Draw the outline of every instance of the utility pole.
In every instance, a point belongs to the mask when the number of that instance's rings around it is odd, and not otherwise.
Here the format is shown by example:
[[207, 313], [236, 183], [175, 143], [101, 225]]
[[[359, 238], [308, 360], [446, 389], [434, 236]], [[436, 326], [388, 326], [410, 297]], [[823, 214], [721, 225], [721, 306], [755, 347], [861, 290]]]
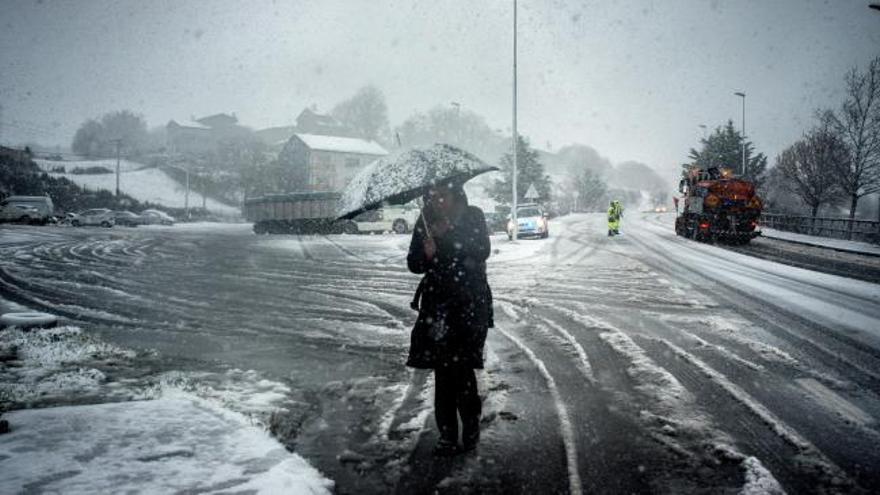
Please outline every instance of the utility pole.
[[113, 141], [116, 146], [116, 197], [119, 198], [120, 194], [120, 157], [121, 139], [114, 139]]
[[189, 221], [189, 203], [190, 181], [190, 166], [188, 162], [185, 166], [185, 174], [186, 178], [185, 180], [186, 184], [185, 197], [185, 216]]
[[745, 100], [746, 94], [743, 92], [735, 92], [734, 94], [742, 98], [742, 175], [745, 176], [747, 172], [746, 155], [746, 139], [745, 116]]
[[461, 130], [460, 107], [460, 103], [456, 102], [451, 102], [451, 106], [455, 107], [456, 113], [456, 120], [455, 124], [456, 132], [456, 146], [461, 146]]
[[512, 163], [513, 167], [511, 220], [512, 222], [512, 239], [515, 243], [518, 237], [517, 199], [517, 166], [518, 144], [517, 119], [517, 0], [513, 0], [513, 5], [513, 105], [512, 127], [513, 135], [513, 155]]

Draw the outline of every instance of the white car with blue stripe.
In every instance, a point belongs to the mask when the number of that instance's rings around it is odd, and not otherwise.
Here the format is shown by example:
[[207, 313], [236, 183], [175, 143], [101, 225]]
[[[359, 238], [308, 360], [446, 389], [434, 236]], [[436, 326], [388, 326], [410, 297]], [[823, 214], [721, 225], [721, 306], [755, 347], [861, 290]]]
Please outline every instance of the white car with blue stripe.
[[[547, 215], [539, 206], [524, 206], [517, 209], [518, 238], [527, 237], [534, 237], [547, 238], [549, 235], [549, 224]], [[513, 236], [513, 222], [509, 219], [507, 227], [508, 238], [512, 240]]]

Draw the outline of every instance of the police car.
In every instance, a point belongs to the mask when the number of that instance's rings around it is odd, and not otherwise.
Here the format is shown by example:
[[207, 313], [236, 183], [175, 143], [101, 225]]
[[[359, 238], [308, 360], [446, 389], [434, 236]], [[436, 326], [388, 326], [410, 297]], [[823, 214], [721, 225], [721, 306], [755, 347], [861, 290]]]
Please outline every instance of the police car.
[[[521, 205], [517, 209], [518, 238], [531, 237], [547, 238], [549, 235], [549, 229], [548, 216], [539, 205]], [[513, 240], [513, 224], [512, 219], [508, 221], [507, 229], [508, 239]]]

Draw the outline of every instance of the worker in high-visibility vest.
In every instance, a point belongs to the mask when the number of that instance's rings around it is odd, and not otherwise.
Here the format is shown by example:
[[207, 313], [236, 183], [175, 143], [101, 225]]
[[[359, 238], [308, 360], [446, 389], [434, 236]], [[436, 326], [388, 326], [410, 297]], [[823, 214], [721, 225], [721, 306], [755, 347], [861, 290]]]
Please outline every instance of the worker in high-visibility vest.
[[618, 200], [612, 200], [608, 209], [608, 235], [611, 236], [619, 234], [620, 222], [623, 212], [622, 206]]

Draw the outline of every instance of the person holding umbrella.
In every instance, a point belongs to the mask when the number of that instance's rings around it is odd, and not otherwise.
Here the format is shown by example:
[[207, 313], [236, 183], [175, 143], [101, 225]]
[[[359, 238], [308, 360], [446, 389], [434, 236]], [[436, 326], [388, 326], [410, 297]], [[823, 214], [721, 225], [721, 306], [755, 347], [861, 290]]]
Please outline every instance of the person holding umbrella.
[[419, 313], [412, 331], [407, 366], [420, 369], [433, 369], [435, 374], [435, 418], [441, 436], [435, 452], [440, 455], [452, 455], [458, 452], [459, 417], [461, 418], [463, 450], [476, 449], [480, 434], [481, 403], [474, 370], [483, 368], [483, 352], [488, 329], [493, 326], [492, 294], [487, 281], [486, 261], [490, 253], [490, 243], [483, 212], [469, 204], [462, 185], [480, 174], [499, 170], [467, 152], [447, 144], [439, 143], [426, 148], [412, 148], [377, 160], [358, 172], [344, 188], [337, 207], [337, 221], [349, 221], [361, 213], [390, 204], [403, 204], [421, 198], [423, 204], [422, 213], [414, 228], [407, 259], [409, 270], [423, 276], [411, 305]]
[[484, 348], [488, 328], [493, 326], [492, 298], [486, 272], [486, 261], [490, 253], [490, 243], [483, 212], [478, 208], [470, 205], [460, 182], [444, 182], [428, 189], [424, 196], [422, 214], [416, 223], [407, 258], [408, 267], [413, 273], [424, 274], [412, 305], [420, 312], [412, 332], [407, 366], [422, 369], [433, 369], [435, 376], [435, 419], [441, 437], [434, 451], [439, 455], [455, 455], [458, 451], [458, 422], [460, 416], [462, 428], [462, 451], [469, 451], [476, 448], [480, 435], [481, 398], [478, 392], [475, 369], [482, 369]]

